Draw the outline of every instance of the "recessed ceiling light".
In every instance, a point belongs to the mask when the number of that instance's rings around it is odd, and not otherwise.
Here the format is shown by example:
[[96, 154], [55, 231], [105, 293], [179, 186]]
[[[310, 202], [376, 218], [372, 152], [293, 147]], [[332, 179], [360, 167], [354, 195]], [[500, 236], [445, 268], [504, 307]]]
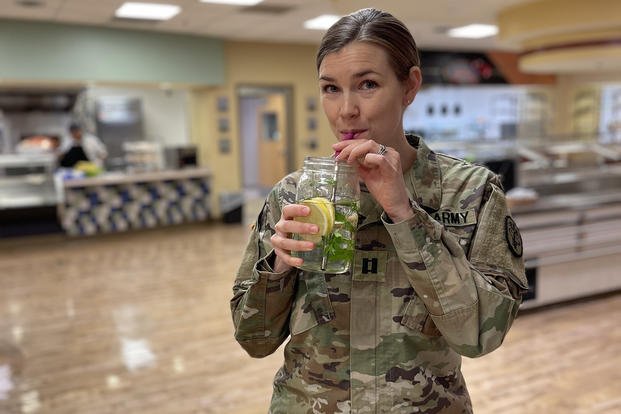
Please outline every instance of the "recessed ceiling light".
[[259, 3], [264, 0], [200, 0], [201, 2], [206, 3], [225, 4], [232, 5], [247, 6], [251, 6], [255, 5]]
[[131, 2], [126, 2], [115, 11], [115, 16], [119, 18], [139, 19], [146, 20], [166, 20], [170, 19], [179, 13], [181, 9], [180, 7], [176, 5], [147, 3]]
[[448, 36], [458, 38], [465, 38], [476, 39], [494, 36], [498, 33], [498, 27], [494, 25], [480, 24], [471, 24], [465, 26], [454, 28], [447, 31]]
[[312, 19], [306, 20], [304, 23], [304, 28], [314, 30], [326, 30], [339, 20], [342, 16], [334, 15], [329, 15], [321, 15]]

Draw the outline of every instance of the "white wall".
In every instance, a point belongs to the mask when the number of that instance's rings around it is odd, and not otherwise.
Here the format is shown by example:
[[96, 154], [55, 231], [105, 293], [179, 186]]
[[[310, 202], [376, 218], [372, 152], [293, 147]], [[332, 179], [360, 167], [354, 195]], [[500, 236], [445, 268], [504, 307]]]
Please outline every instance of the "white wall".
[[186, 90], [172, 89], [173, 90], [132, 88], [92, 87], [87, 90], [88, 99], [93, 101], [102, 96], [123, 96], [140, 98], [142, 102], [143, 116], [144, 140], [161, 143], [162, 147], [186, 145], [190, 144], [188, 98], [188, 94]]

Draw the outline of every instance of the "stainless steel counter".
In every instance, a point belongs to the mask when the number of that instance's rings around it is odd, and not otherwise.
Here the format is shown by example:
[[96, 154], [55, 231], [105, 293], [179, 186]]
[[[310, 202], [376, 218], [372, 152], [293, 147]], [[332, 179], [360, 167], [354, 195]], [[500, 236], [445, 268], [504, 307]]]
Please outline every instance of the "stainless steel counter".
[[53, 206], [57, 204], [57, 195], [54, 187], [53, 176], [56, 160], [53, 154], [1, 154], [0, 159], [0, 210], [25, 208], [45, 206]]
[[536, 294], [535, 298], [524, 303], [526, 307], [542, 305], [599, 293], [621, 289], [621, 190], [610, 192], [598, 192], [556, 195], [542, 198], [532, 205], [512, 208], [512, 212], [522, 234], [524, 246], [524, 257]]
[[117, 173], [113, 172], [107, 173], [92, 178], [72, 179], [63, 182], [64, 188], [78, 187], [108, 185], [114, 185], [141, 182], [152, 182], [193, 178], [200, 177], [211, 177], [211, 170], [206, 168], [193, 168], [189, 169], [155, 171], [151, 172], [129, 173]]
[[559, 210], [574, 210], [581, 211], [596, 207], [600, 207], [621, 202], [621, 192], [601, 191], [597, 192], [570, 194], [561, 194], [552, 196], [542, 197], [535, 202], [526, 206], [516, 206], [511, 208], [513, 215], [523, 215], [534, 214]]

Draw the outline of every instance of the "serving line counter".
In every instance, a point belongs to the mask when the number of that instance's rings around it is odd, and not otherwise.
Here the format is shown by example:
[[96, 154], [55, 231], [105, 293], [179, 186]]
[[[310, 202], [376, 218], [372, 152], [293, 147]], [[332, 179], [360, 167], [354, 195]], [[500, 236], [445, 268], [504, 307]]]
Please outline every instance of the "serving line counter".
[[524, 255], [531, 290], [523, 304], [525, 308], [538, 306], [621, 289], [621, 187], [613, 191], [555, 195], [541, 198], [531, 205], [512, 207], [512, 213], [523, 237]]
[[92, 178], [62, 180], [59, 176], [55, 179], [59, 197], [58, 204], [58, 215], [62, 228], [70, 235], [85, 235], [141, 229], [180, 223], [202, 221], [210, 216], [209, 205], [211, 173], [209, 169], [189, 169], [128, 174], [122, 173], [109, 173]]

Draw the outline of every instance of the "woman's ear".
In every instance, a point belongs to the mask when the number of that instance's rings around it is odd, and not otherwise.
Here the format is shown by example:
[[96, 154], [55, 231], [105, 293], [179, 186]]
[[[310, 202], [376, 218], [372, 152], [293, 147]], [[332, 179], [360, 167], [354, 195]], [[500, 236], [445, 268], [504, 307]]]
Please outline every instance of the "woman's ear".
[[408, 78], [405, 82], [406, 88], [404, 98], [404, 105], [406, 106], [410, 105], [413, 101], [416, 95], [420, 89], [422, 82], [422, 74], [420, 68], [417, 66], [412, 66], [410, 69]]

